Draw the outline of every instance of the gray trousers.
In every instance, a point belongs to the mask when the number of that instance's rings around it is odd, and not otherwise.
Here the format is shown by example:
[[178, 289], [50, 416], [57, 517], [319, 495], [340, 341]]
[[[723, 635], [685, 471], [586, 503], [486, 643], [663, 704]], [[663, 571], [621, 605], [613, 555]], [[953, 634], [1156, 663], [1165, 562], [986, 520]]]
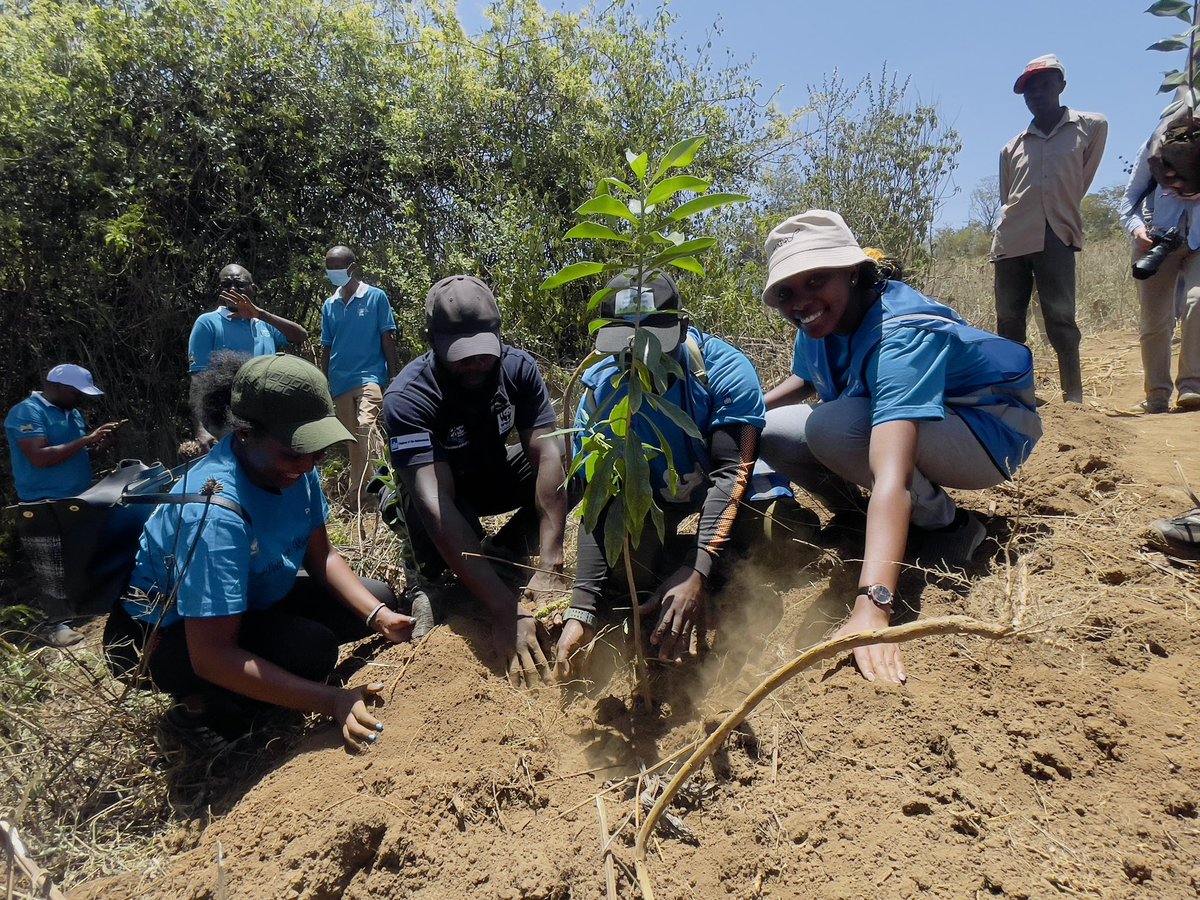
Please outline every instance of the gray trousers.
[[1171, 362], [1171, 341], [1175, 330], [1177, 281], [1182, 280], [1183, 293], [1179, 317], [1182, 321], [1178, 371], [1174, 384], [1178, 391], [1200, 392], [1200, 251], [1191, 250], [1185, 245], [1171, 252], [1155, 275], [1137, 283], [1140, 305], [1139, 333], [1144, 374], [1144, 388], [1147, 399], [1169, 400], [1172, 393]]
[[1026, 343], [1028, 310], [1035, 282], [1046, 326], [1046, 334], [1058, 357], [1060, 380], [1064, 396], [1071, 400], [1082, 401], [1082, 386], [1079, 350], [1081, 335], [1076, 323], [1076, 251], [1058, 238], [1047, 223], [1043, 252], [995, 260], [994, 284], [997, 315], [997, 333], [1002, 337], [1021, 343]]
[[[769, 410], [760, 442], [760, 458], [834, 511], [849, 507], [858, 496], [857, 506], [861, 507], [861, 494], [855, 486], [869, 488], [872, 483], [869, 461], [871, 426], [869, 398], [843, 398], [813, 406], [798, 404]], [[915, 468], [910, 489], [912, 500], [911, 523], [922, 528], [940, 528], [953, 522], [956, 506], [940, 485], [976, 491], [997, 485], [1005, 478], [970, 429], [951, 409], [942, 421], [917, 421], [918, 436]]]

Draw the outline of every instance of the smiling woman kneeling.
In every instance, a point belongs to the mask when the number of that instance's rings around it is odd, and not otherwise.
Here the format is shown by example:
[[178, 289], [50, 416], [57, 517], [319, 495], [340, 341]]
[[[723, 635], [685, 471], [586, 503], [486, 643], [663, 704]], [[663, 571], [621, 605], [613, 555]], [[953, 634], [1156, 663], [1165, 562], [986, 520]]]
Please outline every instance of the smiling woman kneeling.
[[227, 741], [245, 734], [270, 705], [333, 716], [349, 749], [374, 742], [382, 726], [366, 708], [382, 685], [345, 689], [325, 683], [337, 662], [339, 644], [378, 632], [395, 643], [410, 637], [413, 619], [395, 612], [396, 597], [385, 583], [358, 578], [331, 544], [325, 526], [328, 508], [315, 467], [332, 444], [354, 439], [337, 420], [326, 381], [314, 365], [283, 353], [249, 360], [236, 371], [228, 411], [230, 432], [172, 489], [172, 494], [212, 494], [157, 508], [143, 529], [130, 586], [109, 618], [104, 645], [114, 668], [133, 671], [141, 648], [151, 681], [178, 700], [170, 721], [179, 728], [209, 729]]
[[[891, 620], [901, 563], [907, 557], [962, 567], [986, 536], [983, 523], [955, 504], [942, 488], [985, 489], [1013, 476], [1043, 432], [1035, 406], [1032, 360], [1029, 348], [968, 325], [957, 312], [882, 274], [837, 213], [811, 209], [778, 225], [767, 239], [768, 275], [761, 299], [797, 328], [791, 375], [765, 396], [768, 410], [759, 455], [837, 512], [846, 505], [862, 506], [861, 488], [868, 488], [863, 561], [851, 617], [838, 634], [886, 627]], [[854, 650], [856, 662], [864, 677], [902, 683], [907, 676], [896, 644], [878, 644]], [[909, 547], [910, 525], [921, 547]], [[802, 402], [815, 394], [821, 402], [815, 406]]]

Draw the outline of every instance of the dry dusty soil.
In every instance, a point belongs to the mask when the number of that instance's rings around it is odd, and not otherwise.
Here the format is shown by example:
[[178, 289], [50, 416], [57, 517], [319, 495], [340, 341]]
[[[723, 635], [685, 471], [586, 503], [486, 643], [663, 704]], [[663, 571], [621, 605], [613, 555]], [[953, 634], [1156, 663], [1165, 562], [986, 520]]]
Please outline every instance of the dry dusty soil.
[[[1051, 400], [1043, 409], [1047, 433], [1017, 483], [959, 498], [988, 520], [989, 540], [965, 579], [908, 573], [901, 587], [925, 617], [956, 613], [1003, 621], [1020, 604], [1031, 633], [1019, 641], [937, 636], [905, 646], [910, 682], [903, 688], [869, 685], [848, 665], [830, 662], [791, 681], [758, 709], [672, 810], [684, 831], [660, 832], [648, 858], [656, 897], [1048, 897], [1200, 897], [1200, 567], [1149, 545], [1145, 524], [1188, 507], [1176, 462], [1200, 488], [1200, 413], [1112, 419], [1104, 413], [1141, 399], [1135, 335], [1123, 332], [1085, 344], [1090, 404], [1080, 409]], [[330, 728], [314, 732], [201, 833], [144, 870], [74, 888], [78, 897], [263, 898], [405, 897], [600, 898], [606, 893], [596, 795], [602, 795], [613, 842], [617, 895], [638, 895], [631, 874], [635, 795], [654, 792], [654, 779], [627, 779], [699, 737], [767, 673], [828, 633], [854, 593], [853, 548], [795, 549], [782, 561], [755, 560], [726, 591], [714, 649], [701, 664], [655, 675], [655, 713], [631, 712], [625, 673], [600, 676], [602, 650], [594, 661], [595, 683], [571, 693], [552, 686], [518, 693], [480, 661], [487, 629], [473, 617], [458, 614], [418, 647], [368, 647], [371, 663], [354, 677], [385, 682], [385, 736], [371, 752], [348, 757]]]

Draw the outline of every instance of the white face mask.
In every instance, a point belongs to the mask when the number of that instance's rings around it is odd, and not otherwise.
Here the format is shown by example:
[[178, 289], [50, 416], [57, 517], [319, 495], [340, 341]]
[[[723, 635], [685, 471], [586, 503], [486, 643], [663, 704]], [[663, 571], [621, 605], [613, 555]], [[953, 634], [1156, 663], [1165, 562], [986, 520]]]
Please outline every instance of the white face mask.
[[326, 270], [326, 274], [329, 281], [336, 287], [340, 287], [349, 283], [351, 280], [348, 267], [348, 269]]

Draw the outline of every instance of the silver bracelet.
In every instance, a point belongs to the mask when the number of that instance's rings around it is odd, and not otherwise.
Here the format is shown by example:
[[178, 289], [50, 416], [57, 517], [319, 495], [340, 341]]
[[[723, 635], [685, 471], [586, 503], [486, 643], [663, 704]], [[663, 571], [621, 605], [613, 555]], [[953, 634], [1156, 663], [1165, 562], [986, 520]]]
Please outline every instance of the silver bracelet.
[[366, 618], [365, 623], [366, 627], [371, 628], [373, 627], [373, 622], [380, 611], [385, 608], [386, 604], [381, 602], [374, 609]]

